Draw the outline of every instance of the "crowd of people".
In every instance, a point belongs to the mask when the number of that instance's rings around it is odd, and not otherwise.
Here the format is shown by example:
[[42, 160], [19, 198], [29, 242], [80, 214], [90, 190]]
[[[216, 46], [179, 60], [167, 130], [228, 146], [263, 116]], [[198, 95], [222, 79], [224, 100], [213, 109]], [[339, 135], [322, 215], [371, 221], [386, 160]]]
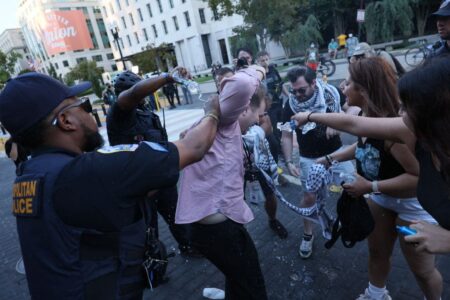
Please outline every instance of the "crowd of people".
[[[190, 78], [189, 72], [181, 67], [146, 80], [128, 71], [121, 73], [103, 95], [110, 103], [106, 121], [109, 146], [104, 146], [95, 121], [90, 114], [93, 110], [89, 99], [76, 97], [92, 86], [87, 82], [69, 87], [46, 75], [32, 72], [10, 79], [0, 94], [0, 121], [11, 135], [6, 151], [16, 165], [12, 211], [17, 221], [17, 228], [30, 294], [33, 299], [141, 299], [145, 288], [154, 284], [154, 262], [151, 241], [158, 238], [157, 213], [165, 220], [183, 255], [206, 258], [225, 275], [225, 299], [268, 299], [264, 275], [260, 265], [257, 248], [245, 225], [255, 219], [248, 202], [255, 197], [244, 187], [249, 184], [260, 189], [268, 219], [268, 227], [281, 239], [288, 238], [288, 231], [277, 216], [278, 193], [276, 185], [282, 184], [281, 165], [289, 175], [300, 178], [303, 189], [296, 200], [302, 209], [314, 206], [318, 195], [306, 184], [312, 168], [319, 164], [346, 174], [354, 174], [354, 180], [343, 183], [343, 189], [352, 197], [367, 201], [376, 226], [368, 238], [368, 285], [358, 300], [391, 300], [386, 284], [395, 242], [399, 240], [402, 253], [426, 300], [440, 300], [443, 288], [442, 276], [435, 266], [435, 254], [450, 253], [450, 159], [450, 144], [447, 138], [450, 121], [450, 2], [446, 0], [434, 14], [442, 44], [424, 64], [408, 72], [399, 68], [388, 53], [375, 53], [368, 43], [359, 43], [355, 37], [342, 35], [328, 49], [347, 48], [349, 77], [337, 88], [318, 77], [311, 66], [295, 66], [288, 71], [286, 85], [274, 66], [270, 64], [270, 54], [265, 51], [258, 53], [255, 61], [251, 50], [243, 47], [236, 52], [236, 65], [215, 70], [218, 93], [204, 104], [205, 115], [182, 134], [177, 142], [168, 142], [166, 130], [147, 103], [146, 97], [162, 87], [174, 108], [174, 88], [180, 77]], [[308, 259], [313, 254], [314, 232], [313, 221], [301, 217], [303, 232], [298, 251], [301, 258]], [[354, 144], [344, 147], [339, 132], [348, 132], [358, 137]], [[405, 226], [415, 233], [407, 236], [400, 235], [395, 226]], [[294, 154], [294, 132], [298, 143], [299, 159]], [[184, 98], [189, 103], [188, 89], [183, 87]]]

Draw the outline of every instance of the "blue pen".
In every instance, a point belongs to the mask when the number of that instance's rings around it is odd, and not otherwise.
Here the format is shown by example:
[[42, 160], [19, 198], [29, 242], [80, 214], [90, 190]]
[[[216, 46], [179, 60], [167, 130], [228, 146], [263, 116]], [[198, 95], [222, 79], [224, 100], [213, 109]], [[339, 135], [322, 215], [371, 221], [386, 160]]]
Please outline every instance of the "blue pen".
[[405, 236], [412, 235], [416, 234], [417, 232], [416, 230], [409, 228], [411, 227], [403, 226], [398, 226], [397, 224], [396, 228], [399, 233]]

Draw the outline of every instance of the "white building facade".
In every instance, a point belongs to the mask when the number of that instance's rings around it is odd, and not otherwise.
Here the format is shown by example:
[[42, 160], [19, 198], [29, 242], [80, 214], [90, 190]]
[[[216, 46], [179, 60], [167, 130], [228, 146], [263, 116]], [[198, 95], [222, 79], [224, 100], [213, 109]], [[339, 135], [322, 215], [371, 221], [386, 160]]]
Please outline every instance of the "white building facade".
[[[47, 73], [53, 67], [59, 77], [63, 78], [70, 70], [82, 61], [93, 60], [97, 62], [97, 66], [101, 68], [105, 71], [113, 71], [117, 69], [112, 52], [104, 20], [101, 11], [100, 0], [19, 0], [18, 18], [24, 38], [29, 50], [29, 65], [37, 71]], [[78, 19], [73, 23], [78, 24], [73, 28], [67, 29], [58, 27], [45, 33], [43, 27], [49, 19], [49, 13], [53, 18], [54, 23], [58, 22], [63, 24], [69, 22], [57, 14], [79, 10], [82, 14], [81, 21]], [[90, 47], [82, 47], [75, 45], [71, 45], [69, 40], [67, 46], [63, 43], [67, 40], [63, 37], [82, 31], [77, 26], [87, 28], [86, 33], [87, 36], [82, 40], [89, 43]], [[55, 49], [49, 49], [49, 40], [55, 42]], [[57, 47], [55, 40], [61, 37], [60, 48]], [[61, 51], [65, 48], [75, 50]]]
[[23, 57], [18, 59], [14, 67], [14, 73], [11, 75], [17, 75], [21, 71], [28, 67], [27, 59], [28, 51], [22, 32], [18, 27], [13, 29], [7, 29], [2, 33], [0, 35], [0, 49], [4, 54], [9, 55], [14, 52], [19, 54]]
[[[186, 67], [193, 73], [205, 70], [210, 67], [212, 63], [231, 64], [234, 56], [231, 52], [230, 38], [234, 35], [233, 28], [243, 25], [243, 18], [239, 15], [235, 15], [218, 19], [205, 1], [201, 0], [102, 0], [103, 7], [102, 11], [107, 27], [117, 29], [119, 37], [118, 41], [124, 57], [129, 57], [145, 50], [147, 46], [156, 47], [164, 43], [173, 45], [178, 64]], [[115, 60], [120, 61], [120, 55], [112, 34], [108, 29], [108, 33], [111, 43]], [[272, 57], [279, 57], [284, 56], [283, 48], [271, 46]], [[122, 69], [122, 64], [118, 62], [118, 67]]]

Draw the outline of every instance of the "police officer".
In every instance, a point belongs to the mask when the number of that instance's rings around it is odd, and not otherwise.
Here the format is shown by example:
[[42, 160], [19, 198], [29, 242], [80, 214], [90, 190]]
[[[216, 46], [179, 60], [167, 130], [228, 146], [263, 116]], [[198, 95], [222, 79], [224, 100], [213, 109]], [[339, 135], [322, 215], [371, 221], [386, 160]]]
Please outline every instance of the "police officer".
[[13, 188], [13, 212], [16, 217], [18, 233], [24, 260], [31, 299], [141, 299], [146, 278], [142, 265], [145, 259], [146, 227], [144, 220], [147, 216], [144, 208], [148, 191], [171, 187], [177, 182], [180, 169], [201, 159], [213, 142], [218, 122], [219, 108], [217, 100], [209, 102], [206, 114], [197, 127], [187, 133], [184, 139], [173, 143], [158, 143], [144, 142], [138, 145], [122, 145], [94, 150], [103, 143], [95, 121], [89, 113], [92, 109], [88, 99], [78, 99], [76, 95], [90, 88], [90, 83], [69, 87], [44, 74], [28, 73], [9, 80], [0, 95], [0, 121], [11, 134], [14, 141], [31, 150], [32, 158], [21, 164]]
[[[153, 93], [167, 84], [175, 82], [169, 74], [163, 74], [157, 77], [144, 80], [137, 75], [129, 71], [124, 71], [116, 79], [114, 85], [115, 92], [117, 96], [117, 100], [111, 107], [107, 116], [107, 132], [110, 145], [114, 146], [120, 144], [134, 144], [143, 141], [159, 142], [168, 140], [166, 131], [161, 124], [159, 117], [148, 108], [145, 101], [146, 96]], [[157, 194], [152, 197], [157, 210], [169, 226], [170, 231], [179, 245], [180, 252], [184, 255], [195, 256], [200, 256], [189, 244], [188, 233], [189, 225], [176, 225], [174, 222], [178, 196], [176, 185], [169, 188], [160, 190]], [[156, 209], [155, 214], [151, 220], [151, 226], [157, 230], [157, 220]]]
[[448, 55], [450, 52], [450, 0], [447, 0], [442, 2], [442, 3], [437, 11], [431, 14], [433, 16], [436, 18], [436, 23], [439, 35], [442, 40], [440, 43], [433, 46], [433, 51], [429, 57], [435, 57], [443, 55]]

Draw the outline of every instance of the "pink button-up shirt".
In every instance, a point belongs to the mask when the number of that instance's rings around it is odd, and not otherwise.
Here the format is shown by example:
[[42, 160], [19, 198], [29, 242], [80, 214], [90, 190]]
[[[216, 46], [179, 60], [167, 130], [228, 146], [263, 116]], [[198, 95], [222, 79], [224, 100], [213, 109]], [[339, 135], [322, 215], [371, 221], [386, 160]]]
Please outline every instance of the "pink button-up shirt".
[[176, 212], [175, 222], [179, 224], [193, 223], [215, 213], [220, 213], [232, 220], [242, 224], [250, 222], [254, 217], [252, 212], [244, 200], [243, 181], [244, 174], [243, 161], [243, 151], [241, 130], [238, 121], [238, 117], [248, 106], [251, 98], [259, 84], [259, 80], [255, 70], [247, 68], [239, 71], [232, 77], [224, 79], [221, 84], [221, 92], [219, 97], [221, 113], [221, 122], [212, 146], [202, 160], [185, 168], [180, 181], [179, 197]]

